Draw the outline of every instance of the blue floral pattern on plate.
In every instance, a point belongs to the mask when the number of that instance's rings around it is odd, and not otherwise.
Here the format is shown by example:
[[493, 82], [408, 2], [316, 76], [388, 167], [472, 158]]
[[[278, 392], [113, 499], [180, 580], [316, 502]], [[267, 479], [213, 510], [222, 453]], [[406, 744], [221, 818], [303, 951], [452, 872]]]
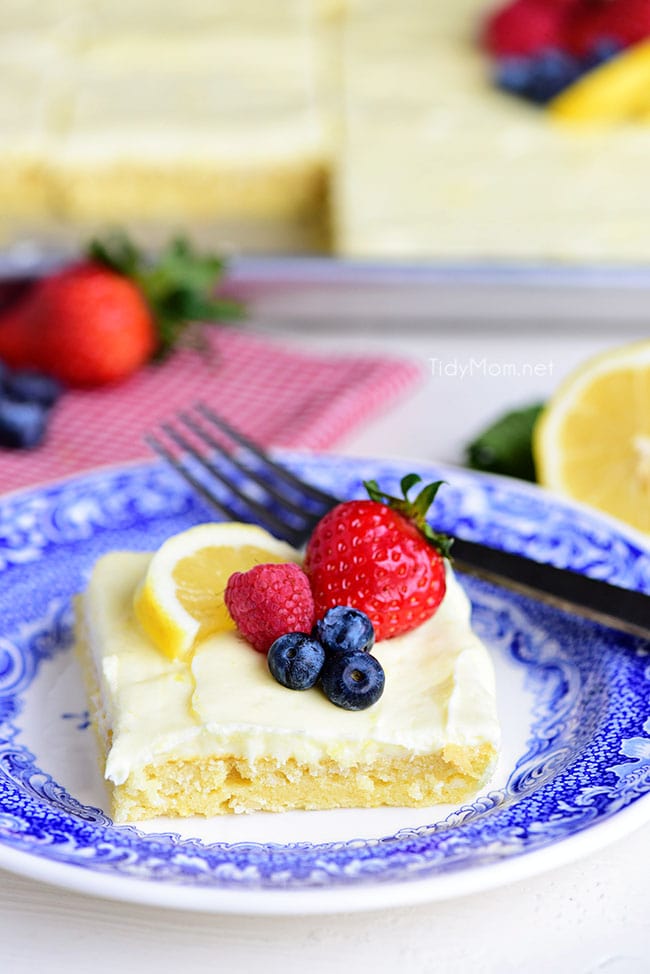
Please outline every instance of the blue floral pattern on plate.
[[[650, 800], [650, 661], [647, 644], [470, 578], [463, 579], [473, 603], [475, 627], [494, 653], [521, 670], [533, 703], [528, 740], [505, 784], [430, 825], [402, 829], [384, 837], [322, 843], [205, 842], [171, 833], [146, 834], [131, 826], [115, 826], [101, 810], [81, 803], [48, 774], [46, 755], [34, 756], [20, 740], [23, 705], [44, 663], [71, 648], [71, 597], [82, 588], [90, 566], [101, 553], [114, 548], [152, 549], [169, 535], [214, 515], [169, 471], [155, 463], [104, 470], [88, 476], [7, 497], [0, 504], [0, 846], [96, 873], [206, 889], [300, 890], [411, 880], [501, 862], [542, 848], [602, 823], [635, 802]], [[436, 527], [650, 593], [650, 557], [632, 537], [606, 520], [553, 499], [526, 485], [429, 465], [420, 472], [449, 482], [437, 501]], [[285, 461], [304, 477], [343, 497], [362, 494], [361, 480], [375, 477], [389, 490], [409, 468], [406, 463], [285, 454]], [[83, 712], [62, 715], [85, 726]]]

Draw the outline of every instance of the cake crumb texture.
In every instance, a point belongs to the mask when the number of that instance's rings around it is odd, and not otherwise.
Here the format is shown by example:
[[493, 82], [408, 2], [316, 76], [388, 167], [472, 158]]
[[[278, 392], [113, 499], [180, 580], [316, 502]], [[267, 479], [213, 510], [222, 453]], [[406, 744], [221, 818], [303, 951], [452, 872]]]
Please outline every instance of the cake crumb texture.
[[279, 764], [271, 759], [261, 759], [253, 763], [237, 758], [211, 758], [150, 764], [131, 774], [125, 783], [113, 789], [113, 815], [116, 821], [124, 822], [162, 816], [214, 815], [260, 811], [279, 812], [298, 809], [319, 810], [338, 808], [393, 806], [417, 807], [461, 802], [476, 791], [494, 760], [494, 750], [487, 745], [460, 756], [464, 767], [438, 754], [380, 761], [343, 769], [333, 760], [324, 760], [313, 766], [300, 765], [293, 758]]

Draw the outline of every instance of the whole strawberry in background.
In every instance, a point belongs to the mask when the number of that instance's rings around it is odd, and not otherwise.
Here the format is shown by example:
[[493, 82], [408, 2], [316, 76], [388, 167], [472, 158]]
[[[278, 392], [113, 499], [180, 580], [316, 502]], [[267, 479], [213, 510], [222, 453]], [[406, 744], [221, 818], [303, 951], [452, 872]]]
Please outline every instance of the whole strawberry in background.
[[95, 241], [90, 246], [87, 259], [37, 281], [29, 292], [0, 317], [0, 358], [11, 368], [34, 368], [55, 377], [68, 386], [91, 387], [125, 379], [152, 358], [165, 355], [175, 346], [189, 324], [236, 317], [240, 309], [233, 303], [215, 298], [215, 289], [224, 267], [219, 257], [198, 255], [185, 240], [175, 240], [152, 262], [125, 236], [116, 235], [105, 241]]
[[450, 539], [434, 531], [425, 519], [441, 482], [425, 485], [412, 502], [408, 497], [409, 491], [422, 480], [417, 474], [410, 474], [401, 480], [402, 498], [383, 493], [374, 480], [364, 483], [370, 499], [346, 501], [336, 506], [318, 522], [307, 546], [304, 567], [310, 581], [317, 618], [336, 605], [349, 605], [365, 613], [372, 621], [378, 641], [406, 633], [420, 625], [434, 614], [445, 594], [445, 558], [449, 556]]
[[0, 325], [0, 356], [11, 366], [31, 366], [44, 371], [70, 386], [95, 386], [125, 378], [150, 360], [157, 346], [154, 318], [141, 292], [132, 281], [98, 264], [85, 263], [76, 265], [37, 283], [27, 298]]

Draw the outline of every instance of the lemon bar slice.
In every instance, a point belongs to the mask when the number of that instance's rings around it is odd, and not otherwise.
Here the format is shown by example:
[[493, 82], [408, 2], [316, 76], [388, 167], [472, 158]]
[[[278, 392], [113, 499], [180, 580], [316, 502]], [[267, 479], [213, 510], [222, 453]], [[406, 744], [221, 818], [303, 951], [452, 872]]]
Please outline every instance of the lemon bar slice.
[[146, 570], [150, 555], [117, 551], [98, 560], [86, 591], [77, 601], [77, 647], [87, 685], [92, 717], [101, 744], [103, 769], [112, 794], [112, 814], [118, 822], [156, 817], [344, 807], [421, 806], [465, 800], [487, 780], [495, 763], [499, 739], [493, 670], [488, 652], [471, 628], [469, 602], [451, 573], [447, 593], [435, 616], [412, 633], [376, 644], [373, 651], [386, 671], [386, 688], [380, 700], [366, 711], [344, 711], [331, 704], [317, 687], [301, 692], [285, 689], [271, 678], [265, 658], [233, 631], [213, 635], [200, 642], [190, 660], [171, 660], [158, 651], [140, 628], [133, 614], [133, 592]]

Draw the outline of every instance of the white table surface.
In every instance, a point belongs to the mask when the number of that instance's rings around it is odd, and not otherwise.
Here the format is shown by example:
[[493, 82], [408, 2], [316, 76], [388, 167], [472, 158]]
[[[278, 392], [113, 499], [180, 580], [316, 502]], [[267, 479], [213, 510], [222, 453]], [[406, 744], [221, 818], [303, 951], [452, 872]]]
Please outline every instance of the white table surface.
[[[641, 974], [650, 970], [650, 824], [588, 858], [491, 892], [440, 903], [351, 915], [260, 918], [184, 913], [85, 897], [0, 871], [0, 971], [15, 974], [44, 970], [50, 974], [79, 970], [95, 972], [150, 970], [160, 974], [206, 970], [260, 971], [269, 974], [297, 972], [364, 971], [453, 972], [554, 972], [560, 974]], [[624, 325], [576, 322], [563, 327], [517, 328], [516, 324], [437, 322], [427, 328], [421, 321], [410, 327], [384, 324], [377, 329], [361, 316], [352, 327], [329, 332], [294, 323], [264, 327], [306, 348], [356, 352], [389, 352], [419, 361], [425, 374], [420, 388], [342, 443], [339, 453], [369, 455], [399, 455], [458, 462], [467, 439], [504, 408], [543, 399], [575, 364], [601, 349], [646, 336], [649, 330], [640, 316]], [[530, 364], [541, 366], [531, 378]]]

